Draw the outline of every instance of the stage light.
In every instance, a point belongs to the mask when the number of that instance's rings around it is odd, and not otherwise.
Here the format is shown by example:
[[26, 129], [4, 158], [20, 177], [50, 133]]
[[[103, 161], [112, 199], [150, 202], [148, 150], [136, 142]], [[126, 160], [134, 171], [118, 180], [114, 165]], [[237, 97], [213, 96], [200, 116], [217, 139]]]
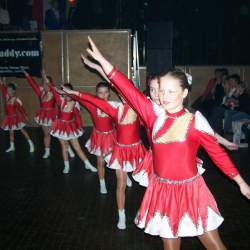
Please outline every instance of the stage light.
[[76, 0], [68, 0], [68, 2], [70, 5], [74, 5], [76, 2]]

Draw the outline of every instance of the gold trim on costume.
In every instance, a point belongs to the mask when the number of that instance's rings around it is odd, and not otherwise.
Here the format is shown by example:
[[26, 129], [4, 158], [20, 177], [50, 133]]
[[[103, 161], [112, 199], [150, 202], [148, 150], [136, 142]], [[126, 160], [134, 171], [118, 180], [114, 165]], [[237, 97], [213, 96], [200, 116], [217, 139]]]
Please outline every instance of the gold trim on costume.
[[162, 135], [157, 138], [154, 138], [154, 143], [161, 143], [165, 144], [173, 142], [184, 141], [186, 138], [189, 127], [193, 118], [193, 114], [191, 113], [186, 113], [181, 116], [175, 119], [174, 121], [168, 130]]
[[133, 109], [129, 108], [123, 120], [121, 122], [121, 118], [123, 114], [124, 110], [124, 106], [122, 105], [121, 104], [118, 108], [118, 123], [122, 125], [125, 125], [132, 124], [136, 121], [137, 117], [137, 115]]

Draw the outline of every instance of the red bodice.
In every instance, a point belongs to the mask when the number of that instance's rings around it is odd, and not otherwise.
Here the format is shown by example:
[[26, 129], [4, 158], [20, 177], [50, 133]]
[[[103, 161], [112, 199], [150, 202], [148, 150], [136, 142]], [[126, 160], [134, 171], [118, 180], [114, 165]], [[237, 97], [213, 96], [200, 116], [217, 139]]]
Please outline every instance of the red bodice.
[[[85, 106], [86, 103], [90, 103], [94, 105], [100, 109], [112, 118], [115, 124], [117, 132], [117, 142], [121, 144], [132, 144], [136, 143], [140, 141], [139, 120], [137, 115], [134, 112], [128, 105], [129, 104], [122, 104], [118, 107], [116, 108], [106, 101], [92, 95], [91, 94], [81, 93], [79, 99], [80, 100], [84, 102], [81, 104]], [[129, 115], [131, 122], [127, 119]], [[101, 122], [100, 125], [101, 127]]]

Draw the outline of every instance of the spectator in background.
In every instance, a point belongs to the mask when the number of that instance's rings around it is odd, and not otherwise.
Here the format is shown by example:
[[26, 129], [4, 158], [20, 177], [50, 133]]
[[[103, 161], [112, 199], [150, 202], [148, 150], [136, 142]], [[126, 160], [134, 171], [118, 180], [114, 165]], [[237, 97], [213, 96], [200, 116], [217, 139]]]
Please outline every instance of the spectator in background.
[[5, 30], [9, 28], [10, 23], [10, 19], [9, 12], [7, 8], [7, 0], [5, 1], [6, 0], [1, 0], [0, 3], [0, 30]]
[[[231, 105], [235, 102], [237, 101], [237, 97], [233, 95], [236, 93], [237, 86], [240, 82], [240, 76], [236, 74], [234, 74], [225, 78], [223, 77], [224, 81], [223, 85], [224, 91], [223, 89], [224, 95], [224, 96], [217, 97], [217, 104], [214, 106], [211, 105], [211, 114], [208, 118], [209, 121], [211, 125], [215, 130], [218, 133], [223, 133], [223, 131], [222, 126], [225, 113], [226, 110], [232, 108]], [[219, 100], [221, 101], [219, 104]]]
[[66, 18], [64, 14], [61, 10], [60, 12], [59, 3], [59, 1], [57, 0], [51, 0], [51, 8], [46, 11], [45, 17], [45, 21], [46, 29], [52, 30], [63, 29], [66, 27]]
[[214, 76], [212, 79], [210, 79], [203, 93], [192, 105], [193, 109], [201, 111], [207, 118], [209, 118], [214, 108], [222, 103], [223, 98], [224, 94], [224, 90], [223, 83], [225, 78], [228, 74], [228, 73], [227, 69], [222, 68], [220, 69], [215, 69]]
[[246, 86], [245, 83], [241, 82], [237, 85], [236, 91], [234, 95], [237, 99], [229, 99], [230, 107], [231, 108], [225, 111], [224, 131], [225, 133], [229, 133], [232, 132], [232, 121], [250, 120], [250, 97], [246, 90]]

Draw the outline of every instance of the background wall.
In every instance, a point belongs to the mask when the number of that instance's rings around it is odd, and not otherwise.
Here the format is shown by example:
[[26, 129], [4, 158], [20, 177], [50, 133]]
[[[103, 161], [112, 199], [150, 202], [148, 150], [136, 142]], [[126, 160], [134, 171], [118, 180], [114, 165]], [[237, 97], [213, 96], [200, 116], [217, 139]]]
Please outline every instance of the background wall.
[[[46, 31], [42, 32], [43, 60], [43, 65], [47, 75], [52, 76], [55, 85], [59, 85], [63, 82], [71, 82], [75, 88], [79, 90], [94, 93], [96, 84], [100, 81], [103, 81], [101, 77], [85, 68], [81, 62], [80, 57], [80, 53], [87, 54], [86, 49], [88, 46], [87, 36], [90, 35], [105, 56], [107, 58], [111, 61], [123, 72], [130, 78], [130, 53], [131, 46], [130, 43], [130, 30], [108, 30], [74, 31]], [[29, 116], [29, 125], [32, 126], [37, 126], [36, 125], [33, 119], [35, 112], [39, 106], [38, 98], [26, 82], [25, 78], [10, 77], [6, 79], [7, 82], [14, 81], [17, 85], [17, 95], [21, 98]], [[82, 114], [84, 125], [91, 125], [91, 120], [89, 114], [85, 109], [82, 109]], [[1, 95], [0, 116], [2, 118], [4, 111], [2, 96]], [[41, 80], [38, 78], [33, 78], [40, 84]], [[112, 98], [117, 98], [113, 93]]]
[[[80, 53], [86, 54], [85, 50], [88, 46], [87, 37], [89, 34], [94, 40], [105, 56], [120, 70], [130, 77], [131, 57], [130, 30], [109, 30], [71, 31], [48, 31], [42, 32], [43, 56], [43, 64], [48, 76], [52, 76], [56, 85], [66, 82], [71, 82], [76, 89], [93, 93], [95, 92], [95, 84], [102, 80], [98, 75], [91, 72], [82, 65], [80, 58]], [[230, 74], [237, 72], [250, 88], [250, 66], [228, 66], [224, 65], [206, 66], [197, 66], [183, 65], [178, 67], [189, 73], [193, 76], [193, 81], [190, 101], [195, 100], [203, 91], [209, 79], [213, 76], [214, 68], [226, 67]], [[15, 81], [18, 87], [17, 94], [21, 98], [26, 109], [29, 115], [29, 126], [36, 126], [33, 120], [34, 115], [39, 106], [38, 99], [24, 78], [8, 78], [6, 82]], [[144, 90], [146, 86], [146, 67], [140, 67], [141, 90]], [[92, 124], [89, 114], [85, 109], [82, 109], [83, 124], [88, 125]], [[0, 102], [0, 118], [2, 118], [4, 112], [2, 96]], [[111, 94], [113, 99], [117, 98], [115, 94]], [[41, 79], [35, 78], [39, 84]]]

